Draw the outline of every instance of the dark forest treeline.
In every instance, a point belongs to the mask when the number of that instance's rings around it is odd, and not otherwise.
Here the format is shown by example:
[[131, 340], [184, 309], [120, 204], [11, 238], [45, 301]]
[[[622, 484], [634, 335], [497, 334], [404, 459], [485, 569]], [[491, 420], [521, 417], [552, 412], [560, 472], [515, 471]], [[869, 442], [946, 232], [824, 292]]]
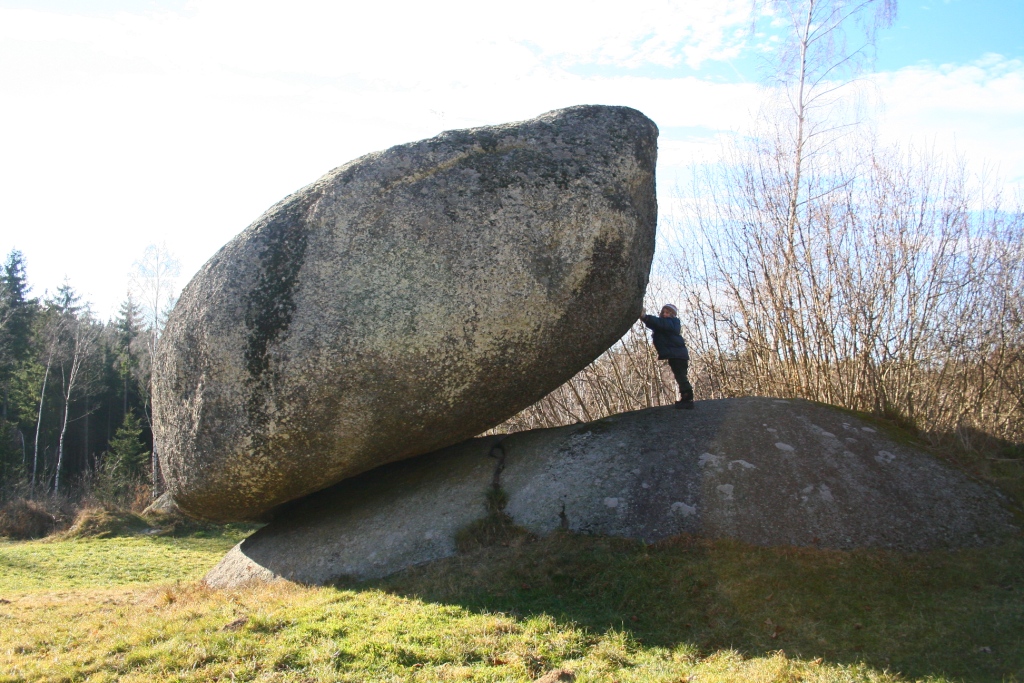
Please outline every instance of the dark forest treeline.
[[7, 256], [0, 277], [0, 500], [16, 496], [79, 498], [87, 494], [98, 494], [130, 504], [133, 497], [148, 498], [152, 436], [149, 427], [149, 391], [150, 358], [156, 327], [147, 323], [142, 306], [129, 295], [114, 320], [99, 321], [67, 281], [53, 295], [31, 298], [24, 259], [17, 250]]

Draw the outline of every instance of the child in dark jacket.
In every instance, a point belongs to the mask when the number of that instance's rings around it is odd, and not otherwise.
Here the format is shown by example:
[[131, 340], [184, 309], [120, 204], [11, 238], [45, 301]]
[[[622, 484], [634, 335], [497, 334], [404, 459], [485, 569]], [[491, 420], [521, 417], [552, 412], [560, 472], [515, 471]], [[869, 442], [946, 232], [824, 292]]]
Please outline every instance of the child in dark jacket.
[[646, 314], [640, 318], [644, 325], [653, 331], [652, 340], [657, 351], [659, 360], [667, 360], [679, 386], [680, 400], [676, 402], [675, 408], [693, 409], [693, 389], [687, 377], [689, 356], [685, 342], [681, 335], [681, 325], [676, 307], [670, 303], [662, 307], [659, 317]]

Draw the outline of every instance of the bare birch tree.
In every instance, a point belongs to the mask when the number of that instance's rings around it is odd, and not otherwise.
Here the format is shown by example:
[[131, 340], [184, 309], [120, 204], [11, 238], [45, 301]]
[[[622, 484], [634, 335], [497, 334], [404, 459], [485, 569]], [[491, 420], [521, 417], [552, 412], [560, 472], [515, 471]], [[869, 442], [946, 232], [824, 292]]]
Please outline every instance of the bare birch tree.
[[[140, 384], [140, 390], [144, 391], [143, 404], [147, 424], [152, 425], [152, 412], [150, 404], [153, 360], [156, 354], [158, 342], [168, 315], [174, 304], [177, 290], [176, 283], [180, 273], [180, 263], [164, 244], [148, 246], [141, 259], [134, 264], [134, 271], [131, 275], [130, 293], [141, 303], [146, 321], [146, 347], [144, 375], [148, 379]], [[151, 478], [155, 494], [159, 494], [162, 484], [159, 469], [157, 449], [153, 447], [151, 455]]]
[[34, 497], [36, 488], [39, 458], [39, 444], [46, 388], [48, 378], [55, 352], [58, 337], [58, 333], [55, 328], [51, 333], [50, 339], [47, 348], [47, 359], [41, 388], [39, 396], [34, 443], [30, 494]]
[[148, 332], [147, 346], [150, 359], [155, 356], [157, 342], [162, 331], [167, 316], [175, 301], [177, 279], [180, 275], [180, 263], [164, 244], [148, 246], [139, 260], [134, 263], [134, 269], [130, 276], [130, 294], [141, 304]]
[[67, 360], [68, 366], [66, 372], [62, 363], [62, 372], [64, 381], [62, 395], [64, 402], [63, 417], [58, 442], [57, 459], [53, 495], [59, 494], [61, 469], [63, 464], [65, 439], [69, 418], [72, 395], [79, 381], [82, 365], [88, 355], [93, 339], [93, 332], [91, 326], [86, 321], [72, 318], [69, 322], [73, 332], [69, 353]]

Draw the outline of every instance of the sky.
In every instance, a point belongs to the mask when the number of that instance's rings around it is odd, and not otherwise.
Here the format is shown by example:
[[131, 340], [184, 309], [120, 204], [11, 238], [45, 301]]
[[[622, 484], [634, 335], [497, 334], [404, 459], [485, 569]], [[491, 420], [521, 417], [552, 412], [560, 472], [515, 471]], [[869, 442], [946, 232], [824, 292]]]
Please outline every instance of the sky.
[[[359, 155], [454, 129], [526, 119], [557, 108], [582, 103], [627, 105], [641, 110], [659, 124], [659, 202], [669, 207], [675, 186], [692, 163], [715, 158], [723, 137], [747, 130], [766, 96], [762, 78], [773, 35], [751, 29], [751, 0], [518, 1], [514, 3], [289, 0], [0, 0], [0, 255], [21, 250], [35, 297], [53, 291], [66, 277], [101, 318], [113, 316], [126, 294], [129, 274], [150, 244], [164, 244], [182, 263], [181, 286], [223, 245], [278, 200]], [[899, 4], [896, 22], [879, 33], [873, 82], [883, 106], [877, 113], [877, 130], [885, 140], [964, 154], [973, 169], [995, 171], [1012, 192], [1024, 183], [1024, 0], [908, 0]]]

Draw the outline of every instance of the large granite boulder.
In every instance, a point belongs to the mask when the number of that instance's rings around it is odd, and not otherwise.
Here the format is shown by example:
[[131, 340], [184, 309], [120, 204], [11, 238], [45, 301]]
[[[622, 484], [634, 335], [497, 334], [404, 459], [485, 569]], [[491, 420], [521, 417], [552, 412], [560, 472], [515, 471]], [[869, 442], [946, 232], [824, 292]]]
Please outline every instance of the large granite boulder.
[[756, 545], [793, 545], [845, 549], [877, 547], [908, 551], [975, 546], [994, 542], [1017, 530], [1003, 495], [874, 425], [840, 411], [804, 401], [745, 398], [698, 402], [694, 411], [657, 408], [614, 416], [592, 423], [475, 439], [415, 459], [383, 467], [296, 502], [269, 524], [231, 550], [204, 580], [213, 587], [231, 587], [253, 580], [287, 579], [317, 584], [378, 577], [456, 553], [456, 538], [488, 516], [488, 493], [497, 482], [507, 501], [503, 511], [511, 522], [541, 536], [558, 529], [655, 541], [682, 533], [738, 539]]
[[177, 507], [188, 514], [217, 521], [259, 519], [281, 504], [383, 464], [425, 453], [480, 433], [544, 396], [612, 345], [639, 316], [655, 243], [655, 173], [657, 126], [638, 111], [623, 107], [581, 106], [552, 112], [526, 122], [457, 131], [362, 157], [335, 170], [277, 204], [219, 251], [186, 287], [168, 321], [155, 361], [154, 436], [162, 475]]

